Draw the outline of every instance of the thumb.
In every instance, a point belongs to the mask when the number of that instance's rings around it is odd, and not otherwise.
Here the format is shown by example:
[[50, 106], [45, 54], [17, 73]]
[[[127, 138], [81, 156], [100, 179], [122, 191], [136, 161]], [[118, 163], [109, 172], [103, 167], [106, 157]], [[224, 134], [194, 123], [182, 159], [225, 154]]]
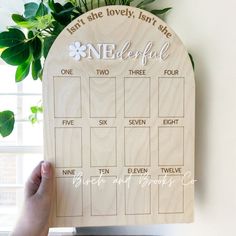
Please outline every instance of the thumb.
[[48, 162], [44, 161], [41, 165], [41, 182], [39, 187], [37, 193], [42, 196], [46, 196], [50, 197], [52, 193], [52, 187], [53, 181], [52, 168], [51, 164]]

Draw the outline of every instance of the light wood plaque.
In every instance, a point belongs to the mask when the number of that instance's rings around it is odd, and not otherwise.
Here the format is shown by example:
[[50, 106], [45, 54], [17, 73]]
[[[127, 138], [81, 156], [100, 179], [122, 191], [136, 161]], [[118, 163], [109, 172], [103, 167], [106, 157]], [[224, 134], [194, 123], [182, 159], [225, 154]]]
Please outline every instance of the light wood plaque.
[[54, 197], [51, 221], [53, 227], [128, 225], [134, 225], [193, 222], [194, 190], [195, 85], [192, 66], [187, 52], [179, 38], [168, 25], [155, 16], [143, 10], [125, 6], [110, 6], [100, 8], [87, 12], [68, 25], [58, 37], [52, 47], [45, 62], [43, 78], [45, 160], [52, 162], [54, 169]]

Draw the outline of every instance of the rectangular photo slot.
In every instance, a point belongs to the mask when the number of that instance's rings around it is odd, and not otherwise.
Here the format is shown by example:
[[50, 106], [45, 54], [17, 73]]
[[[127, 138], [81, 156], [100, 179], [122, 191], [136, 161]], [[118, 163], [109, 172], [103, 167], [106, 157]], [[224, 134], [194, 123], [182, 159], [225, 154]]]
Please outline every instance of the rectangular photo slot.
[[159, 93], [158, 91], [159, 97], [159, 117], [183, 117], [184, 115], [184, 78], [180, 78], [170, 77], [169, 78], [165, 77], [160, 77], [159, 80]]
[[124, 83], [125, 103], [125, 117], [141, 117], [146, 118], [150, 117], [150, 78], [130, 77], [125, 77]]
[[115, 182], [116, 178], [116, 176], [102, 176], [100, 179], [100, 184], [98, 184], [99, 178], [99, 176], [92, 176], [91, 179], [90, 190], [91, 188], [91, 215], [94, 216], [112, 216], [117, 214], [117, 183]]
[[[143, 185], [141, 180], [144, 176], [136, 176], [132, 175], [134, 176], [126, 176], [125, 179], [127, 182], [125, 182], [125, 211], [126, 215], [138, 215], [151, 214], [151, 185], [145, 184]], [[150, 176], [146, 176], [145, 175], [145, 180], [146, 178], [150, 179]], [[128, 178], [130, 178], [128, 183], [127, 179]]]
[[73, 167], [73, 168], [78, 167], [82, 167], [82, 128], [55, 128], [55, 151], [56, 167], [60, 167], [64, 168]]
[[76, 188], [73, 184], [73, 178], [67, 177], [63, 178], [56, 178], [56, 213], [57, 217], [69, 217], [82, 216], [83, 214], [83, 192], [82, 185], [76, 186]]
[[150, 164], [150, 127], [136, 127], [128, 128], [130, 127], [125, 127], [125, 137], [124, 141], [125, 153], [125, 166], [149, 166]]
[[168, 214], [174, 213], [172, 214], [180, 213], [184, 213], [184, 193], [183, 176], [181, 175], [177, 176], [172, 175], [168, 175], [166, 176], [159, 176], [158, 194], [158, 213], [161, 214]]
[[82, 107], [81, 96], [81, 78], [79, 77], [54, 77], [54, 109], [55, 117], [58, 118], [79, 118], [82, 116], [81, 105]]
[[115, 118], [116, 116], [116, 78], [112, 77], [104, 77], [106, 78], [98, 77], [92, 77], [89, 79], [90, 93], [90, 116], [93, 118], [100, 118], [98, 117], [105, 118], [103, 117], [111, 118]]
[[101, 127], [96, 128], [92, 126], [90, 131], [91, 133], [91, 142], [90, 146], [91, 150], [90, 154], [91, 156], [91, 162], [90, 162], [92, 167], [109, 167], [116, 166], [116, 157], [117, 153], [116, 142], [117, 139], [116, 134], [116, 128], [114, 127], [105, 128]]
[[159, 127], [158, 140], [158, 156], [158, 160], [159, 166], [183, 166], [184, 164], [184, 127]]

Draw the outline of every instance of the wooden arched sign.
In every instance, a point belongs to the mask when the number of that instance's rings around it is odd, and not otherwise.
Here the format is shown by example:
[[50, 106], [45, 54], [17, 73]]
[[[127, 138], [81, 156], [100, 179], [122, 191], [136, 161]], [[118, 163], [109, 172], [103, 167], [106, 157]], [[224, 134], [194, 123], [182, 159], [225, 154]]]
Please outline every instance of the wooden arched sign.
[[153, 224], [191, 222], [193, 218], [194, 184], [194, 142], [195, 110], [195, 84], [192, 66], [187, 52], [182, 43], [172, 29], [157, 17], [143, 10], [125, 6], [110, 6], [96, 9], [82, 15], [65, 28], [53, 45], [46, 60], [43, 77], [44, 117], [45, 159], [54, 164], [54, 199], [51, 226], [87, 226], [120, 225]]

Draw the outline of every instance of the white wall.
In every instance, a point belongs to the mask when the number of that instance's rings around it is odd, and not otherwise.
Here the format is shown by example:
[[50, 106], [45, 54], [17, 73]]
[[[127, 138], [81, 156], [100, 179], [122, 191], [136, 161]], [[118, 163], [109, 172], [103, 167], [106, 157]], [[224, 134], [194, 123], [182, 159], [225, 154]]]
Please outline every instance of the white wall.
[[[91, 230], [85, 229], [80, 231], [90, 233], [94, 232], [115, 234], [113, 233], [117, 232], [139, 234], [156, 234], [172, 236], [219, 236], [223, 235], [232, 236], [236, 236], [236, 119], [236, 12], [236, 0], [230, 0], [225, 1], [215, 0], [160, 0], [162, 6], [173, 6], [173, 10], [167, 17], [169, 25], [174, 29], [194, 56], [196, 67], [197, 99], [196, 122], [196, 179], [198, 179], [196, 186], [196, 204], [195, 223], [187, 225], [166, 225], [147, 227], [111, 228]], [[4, 1], [0, 0], [1, 6], [3, 2], [13, 2], [13, 0]], [[3, 19], [1, 13], [0, 18]]]
[[171, 235], [212, 236], [224, 235], [231, 236], [236, 235], [236, 165], [236, 65], [236, 16], [235, 12], [236, 8], [236, 1], [232, 0], [223, 1], [217, 0], [200, 0], [196, 1], [192, 0], [180, 0], [173, 3], [174, 10], [169, 17], [169, 23], [183, 40], [195, 57], [196, 69], [197, 97], [196, 124], [196, 177], [199, 181], [196, 185], [196, 216], [195, 223], [188, 226], [171, 226], [172, 231]]

